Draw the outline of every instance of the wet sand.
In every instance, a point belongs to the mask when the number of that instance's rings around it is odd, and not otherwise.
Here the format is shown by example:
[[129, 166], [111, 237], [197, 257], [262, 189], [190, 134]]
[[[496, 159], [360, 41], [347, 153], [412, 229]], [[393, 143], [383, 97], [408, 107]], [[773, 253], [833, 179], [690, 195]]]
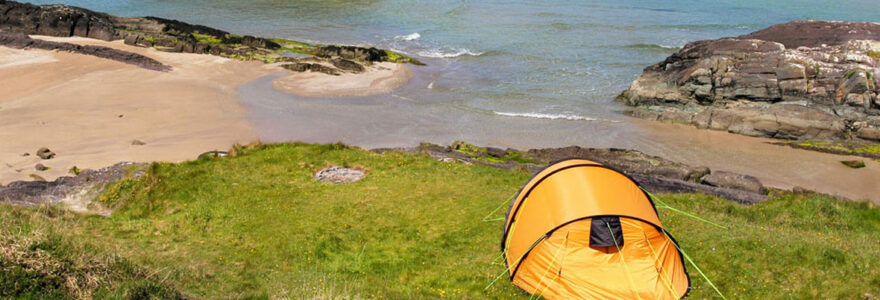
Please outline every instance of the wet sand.
[[[243, 100], [251, 109], [249, 117], [264, 141], [342, 142], [367, 148], [384, 147], [411, 147], [423, 141], [446, 145], [458, 139], [480, 145], [521, 149], [559, 147], [575, 145], [600, 148], [609, 147], [634, 149], [684, 163], [756, 176], [769, 186], [786, 189], [798, 186], [857, 200], [868, 199], [880, 204], [880, 162], [856, 157], [867, 162], [868, 167], [859, 170], [846, 167], [839, 161], [855, 157], [828, 154], [767, 144], [773, 140], [748, 137], [716, 131], [700, 130], [687, 126], [646, 121], [621, 115], [611, 120], [557, 120], [501, 116], [484, 111], [463, 109], [454, 105], [420, 101], [402, 96], [405, 92], [399, 90], [387, 95], [371, 97], [310, 98], [291, 96], [272, 89], [272, 82], [278, 75], [264, 77], [243, 85], [239, 90]], [[425, 88], [415, 80], [402, 90]]]
[[[234, 142], [248, 142], [258, 137], [251, 125], [244, 117], [245, 109], [239, 102], [236, 89], [239, 85], [269, 73], [261, 63], [235, 61], [208, 55], [175, 54], [124, 45], [122, 41], [110, 42], [80, 38], [58, 38], [33, 36], [40, 39], [107, 46], [149, 56], [173, 67], [171, 72], [153, 71], [122, 63], [85, 55], [41, 50], [20, 50], [0, 47], [0, 131], [0, 180], [0, 184], [18, 180], [31, 180], [31, 173], [49, 180], [68, 174], [69, 168], [76, 166], [81, 169], [105, 167], [121, 161], [149, 162], [189, 160], [206, 151], [217, 149], [228, 149]], [[41, 147], [47, 147], [58, 154], [53, 160], [41, 160], [33, 154]], [[38, 172], [34, 167], [39, 162], [52, 169]], [[132, 145], [134, 140], [143, 141], [145, 145]]]
[[293, 95], [308, 97], [333, 97], [356, 96], [365, 96], [389, 93], [406, 84], [413, 75], [408, 65], [386, 62], [380, 62], [366, 67], [368, 71], [361, 73], [344, 73], [338, 76], [329, 76], [323, 73], [309, 72], [295, 73], [277, 78], [273, 82], [273, 87], [278, 90]]

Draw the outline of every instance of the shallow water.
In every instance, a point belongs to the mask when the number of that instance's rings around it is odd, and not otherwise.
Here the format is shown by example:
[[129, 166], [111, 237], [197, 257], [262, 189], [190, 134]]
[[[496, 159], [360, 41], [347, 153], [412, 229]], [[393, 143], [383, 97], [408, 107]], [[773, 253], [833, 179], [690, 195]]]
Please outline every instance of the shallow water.
[[768, 145], [765, 140], [641, 121], [621, 115], [622, 106], [612, 101], [647, 66], [662, 60], [689, 41], [735, 36], [794, 19], [829, 19], [879, 22], [875, 0], [833, 1], [802, 0], [772, 1], [655, 1], [504, 1], [320, 0], [298, 1], [267, 0], [245, 1], [219, 0], [86, 0], [38, 1], [32, 3], [60, 2], [125, 16], [153, 15], [221, 28], [235, 33], [290, 38], [312, 42], [375, 45], [407, 53], [429, 64], [424, 67], [412, 67], [416, 77], [402, 89], [386, 95], [330, 99], [314, 99], [289, 96], [272, 90], [269, 76], [240, 87], [241, 98], [252, 108], [251, 117], [266, 141], [344, 142], [366, 147], [412, 146], [422, 141], [446, 144], [458, 139], [478, 144], [525, 149], [574, 145], [593, 147], [632, 148], [682, 162], [755, 175], [770, 185], [786, 188], [802, 186], [857, 199], [871, 197], [880, 204], [880, 164], [870, 160], [867, 169], [851, 170], [838, 163], [843, 157]]
[[271, 81], [278, 76], [267, 76], [239, 87], [239, 94], [251, 108], [250, 117], [266, 141], [342, 142], [368, 148], [391, 147], [410, 147], [422, 142], [449, 144], [458, 139], [481, 145], [522, 149], [571, 146], [576, 145], [601, 148], [607, 147], [635, 149], [675, 161], [756, 176], [769, 186], [787, 189], [800, 186], [857, 200], [868, 199], [880, 203], [878, 181], [880, 177], [880, 163], [868, 160], [869, 167], [862, 169], [850, 169], [839, 162], [849, 157], [795, 149], [768, 144], [773, 140], [740, 136], [717, 131], [701, 130], [688, 126], [651, 122], [622, 116], [612, 119], [599, 119], [591, 121], [509, 117], [437, 103], [426, 103], [398, 95], [420, 84], [418, 77], [407, 86], [389, 96], [323, 99], [296, 97], [271, 89]]

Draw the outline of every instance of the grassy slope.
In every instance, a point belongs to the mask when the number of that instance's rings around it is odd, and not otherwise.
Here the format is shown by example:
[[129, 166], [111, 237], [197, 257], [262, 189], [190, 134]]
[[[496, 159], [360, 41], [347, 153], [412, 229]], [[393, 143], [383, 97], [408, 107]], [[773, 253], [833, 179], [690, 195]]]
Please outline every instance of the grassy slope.
[[[198, 298], [249, 298], [253, 297], [414, 299], [418, 298], [493, 299], [526, 298], [504, 278], [484, 294], [483, 287], [504, 268], [489, 263], [497, 256], [502, 223], [485, 223], [479, 220], [519, 189], [530, 173], [439, 162], [425, 156], [399, 153], [377, 154], [335, 145], [270, 145], [230, 158], [209, 158], [187, 163], [153, 165], [144, 179], [123, 181], [102, 196], [103, 201], [118, 208], [112, 218], [73, 216], [69, 213], [47, 213], [28, 209], [0, 206], [0, 225], [21, 224], [29, 229], [20, 233], [5, 231], [3, 236], [27, 237], [30, 232], [52, 232], [64, 246], [72, 241], [89, 246], [93, 256], [116, 255], [163, 278], [162, 284]], [[661, 209], [663, 222], [685, 249], [727, 296], [735, 298], [857, 298], [866, 293], [880, 295], [880, 247], [876, 233], [880, 230], [880, 210], [863, 203], [842, 203], [819, 196], [787, 195], [749, 208], [704, 195], [661, 195], [661, 201], [733, 228], [725, 230]], [[322, 184], [311, 178], [314, 172], [328, 165], [360, 166], [370, 171], [367, 179], [344, 185]], [[706, 298], [714, 295], [692, 267], [693, 298]], [[131, 275], [118, 280], [124, 282], [149, 281]]]

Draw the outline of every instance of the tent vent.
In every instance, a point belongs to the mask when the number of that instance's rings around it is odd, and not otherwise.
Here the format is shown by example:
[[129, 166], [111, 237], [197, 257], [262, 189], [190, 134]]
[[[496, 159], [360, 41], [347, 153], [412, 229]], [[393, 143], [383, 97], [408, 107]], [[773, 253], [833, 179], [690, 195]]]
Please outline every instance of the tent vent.
[[592, 218], [590, 234], [590, 248], [611, 247], [622, 247], [624, 244], [623, 234], [619, 217], [615, 216], [605, 216], [601, 217]]

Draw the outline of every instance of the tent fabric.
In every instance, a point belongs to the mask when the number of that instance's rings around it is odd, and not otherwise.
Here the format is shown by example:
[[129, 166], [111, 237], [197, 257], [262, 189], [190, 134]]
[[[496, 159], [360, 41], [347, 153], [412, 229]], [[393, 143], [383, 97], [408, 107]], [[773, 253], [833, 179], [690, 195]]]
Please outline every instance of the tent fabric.
[[[583, 159], [569, 159], [551, 165], [539, 172], [526, 183], [517, 195], [508, 212], [502, 244], [502, 249], [513, 283], [529, 293], [549, 299], [678, 299], [684, 297], [690, 289], [690, 281], [676, 243], [664, 229], [651, 199], [630, 177], [596, 162]], [[610, 245], [605, 240], [599, 245], [589, 246], [594, 234], [613, 241]]]

